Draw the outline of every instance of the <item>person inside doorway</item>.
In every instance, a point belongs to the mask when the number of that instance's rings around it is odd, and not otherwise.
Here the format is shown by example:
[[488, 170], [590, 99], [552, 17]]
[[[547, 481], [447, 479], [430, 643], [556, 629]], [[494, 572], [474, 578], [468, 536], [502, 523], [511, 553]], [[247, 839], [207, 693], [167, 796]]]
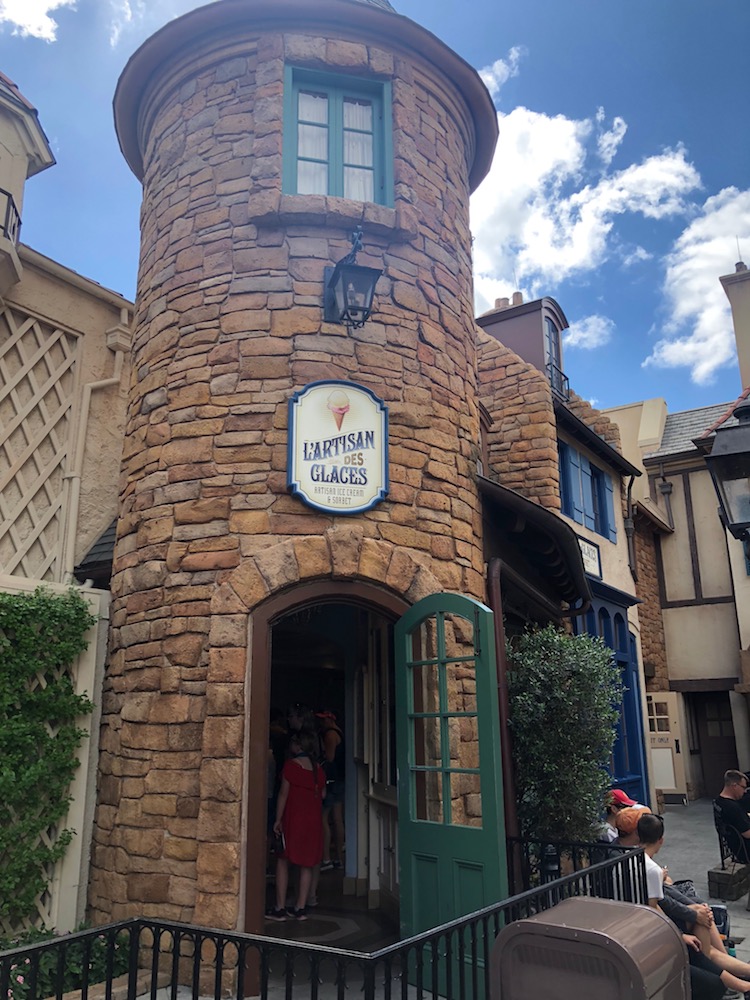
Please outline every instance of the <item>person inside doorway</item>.
[[748, 789], [748, 777], [740, 770], [727, 770], [724, 776], [724, 786], [714, 802], [715, 815], [717, 822], [723, 824], [727, 844], [735, 860], [741, 863], [748, 863], [750, 856], [750, 820], [743, 801]]
[[[317, 761], [317, 737], [313, 730], [302, 729], [290, 737], [290, 758], [284, 765], [276, 810], [276, 818], [273, 831], [280, 841], [277, 857], [276, 880], [276, 905], [267, 911], [266, 917], [271, 920], [283, 920], [290, 916], [300, 920], [307, 920], [306, 909], [314, 870], [320, 863], [323, 851], [322, 834], [322, 806], [326, 793], [326, 778]], [[290, 864], [300, 867], [296, 905], [287, 910], [286, 901]]]
[[[345, 776], [345, 750], [343, 734], [332, 711], [326, 709], [316, 714], [320, 725], [319, 735], [320, 741], [321, 762], [326, 775], [327, 791], [323, 809], [323, 859], [321, 865], [321, 872], [342, 868], [345, 843], [344, 808]], [[331, 854], [332, 840], [336, 850], [336, 856], [332, 859]]]

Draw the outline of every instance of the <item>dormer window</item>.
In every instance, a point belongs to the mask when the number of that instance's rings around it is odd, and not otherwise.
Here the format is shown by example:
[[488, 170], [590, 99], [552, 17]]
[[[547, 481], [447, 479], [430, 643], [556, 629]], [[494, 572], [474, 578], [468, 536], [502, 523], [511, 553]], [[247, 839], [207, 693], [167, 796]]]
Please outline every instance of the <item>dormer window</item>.
[[550, 316], [544, 316], [544, 344], [545, 364], [552, 389], [555, 393], [566, 401], [569, 397], [569, 381], [565, 375], [562, 366], [561, 332]]

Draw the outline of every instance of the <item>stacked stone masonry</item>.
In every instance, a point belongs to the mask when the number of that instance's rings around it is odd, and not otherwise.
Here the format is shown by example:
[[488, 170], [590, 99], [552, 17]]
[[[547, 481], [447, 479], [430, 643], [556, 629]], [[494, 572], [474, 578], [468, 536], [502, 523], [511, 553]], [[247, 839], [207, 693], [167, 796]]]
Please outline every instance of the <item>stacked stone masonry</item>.
[[[91, 918], [98, 922], [142, 913], [227, 928], [239, 925], [248, 630], [252, 609], [269, 596], [298, 582], [328, 578], [371, 581], [411, 601], [441, 589], [484, 598], [480, 510], [475, 481], [479, 434], [465, 151], [474, 145], [468, 115], [458, 97], [432, 68], [348, 38], [259, 34], [215, 41], [166, 67], [145, 101], [141, 118], [145, 169], [140, 268], [113, 589], [111, 654], [103, 705], [100, 788], [90, 891]], [[283, 68], [287, 63], [393, 76], [395, 208], [361, 206], [343, 199], [281, 195]], [[294, 390], [322, 378], [352, 379], [387, 400], [390, 423], [390, 492], [387, 502], [354, 519], [332, 517], [306, 508], [286, 490], [287, 401]], [[349, 232], [360, 221], [366, 232], [361, 262], [385, 269], [377, 290], [377, 317], [357, 332], [321, 321], [323, 270], [347, 253]], [[552, 504], [553, 482], [541, 491]]]
[[638, 606], [643, 663], [647, 673], [653, 672], [653, 676], [647, 676], [646, 686], [648, 691], [669, 691], [669, 679], [655, 549], [658, 539], [651, 523], [646, 517], [637, 514], [635, 520], [635, 541], [637, 573], [638, 573], [637, 592], [642, 603]]
[[488, 452], [491, 477], [496, 478], [503, 485], [548, 508], [559, 512], [561, 508], [556, 424], [549, 381], [544, 375], [497, 340], [478, 329], [478, 377], [480, 398], [490, 415], [492, 423], [488, 433]]

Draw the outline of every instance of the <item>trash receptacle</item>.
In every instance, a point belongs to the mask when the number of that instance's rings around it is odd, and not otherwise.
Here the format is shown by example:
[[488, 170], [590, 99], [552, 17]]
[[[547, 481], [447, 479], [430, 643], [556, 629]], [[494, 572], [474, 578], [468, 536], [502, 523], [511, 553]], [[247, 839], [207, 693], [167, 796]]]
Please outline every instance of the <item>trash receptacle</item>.
[[569, 1000], [573, 998], [607, 1000], [683, 1000], [690, 992], [686, 947], [676, 926], [652, 908], [614, 901], [580, 897], [566, 900], [545, 912], [509, 925], [498, 936], [491, 954], [491, 1000], [528, 1000], [532, 997], [542, 997], [546, 1000]]

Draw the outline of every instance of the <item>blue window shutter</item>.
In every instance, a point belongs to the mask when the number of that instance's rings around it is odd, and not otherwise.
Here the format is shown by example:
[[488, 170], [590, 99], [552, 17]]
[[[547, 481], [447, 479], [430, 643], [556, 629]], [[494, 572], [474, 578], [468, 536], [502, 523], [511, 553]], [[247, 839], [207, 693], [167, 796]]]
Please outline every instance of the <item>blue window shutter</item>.
[[604, 488], [606, 507], [607, 527], [609, 540], [613, 542], [617, 542], [617, 531], [615, 518], [613, 492], [613, 484], [612, 477], [605, 473], [602, 476]]
[[580, 454], [581, 484], [583, 511], [583, 522], [586, 527], [595, 530], [596, 528], [596, 521], [592, 490], [594, 486], [591, 467], [588, 459], [584, 456]]
[[568, 465], [568, 480], [570, 488], [570, 497], [572, 510], [568, 511], [568, 516], [572, 517], [577, 523], [584, 524], [584, 515], [581, 488], [581, 474], [580, 459], [581, 457], [577, 451], [571, 447], [566, 447], [565, 451]]

